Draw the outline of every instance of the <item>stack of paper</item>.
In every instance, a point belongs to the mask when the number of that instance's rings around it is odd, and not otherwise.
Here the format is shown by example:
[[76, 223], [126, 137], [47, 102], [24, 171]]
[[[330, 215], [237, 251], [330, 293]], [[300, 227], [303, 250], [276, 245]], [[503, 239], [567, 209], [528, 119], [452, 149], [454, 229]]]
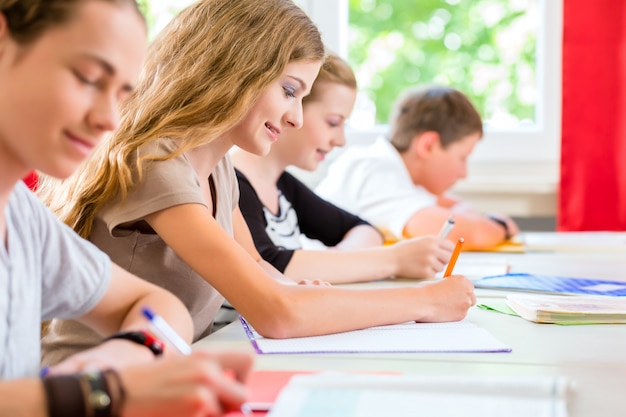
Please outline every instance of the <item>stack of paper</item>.
[[546, 232], [527, 232], [523, 234], [523, 240], [526, 247], [529, 251], [548, 251], [571, 252], [626, 252], [626, 233], [622, 232], [562, 232], [558, 233]]
[[455, 417], [461, 416], [468, 417], [563, 417], [567, 415], [566, 404], [567, 384], [565, 379], [558, 377], [458, 377], [356, 374], [327, 374], [294, 376], [281, 392], [268, 417], [308, 417], [312, 416], [337, 417], [378, 417], [383, 416], [406, 417], [424, 416]]
[[528, 320], [541, 323], [585, 324], [598, 323], [626, 323], [626, 299], [607, 297], [577, 296], [559, 296], [514, 294], [507, 296], [507, 305], [522, 317]]

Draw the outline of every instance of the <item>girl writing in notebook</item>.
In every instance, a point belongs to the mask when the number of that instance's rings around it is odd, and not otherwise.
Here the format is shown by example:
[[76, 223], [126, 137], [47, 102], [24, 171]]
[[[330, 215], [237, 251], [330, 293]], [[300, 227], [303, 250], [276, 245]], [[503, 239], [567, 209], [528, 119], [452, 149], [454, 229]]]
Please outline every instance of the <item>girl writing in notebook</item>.
[[[191, 340], [193, 329], [189, 313], [176, 297], [112, 264], [109, 257], [61, 223], [27, 188], [21, 179], [34, 169], [62, 178], [69, 176], [107, 133], [118, 125], [118, 104], [131, 93], [145, 53], [146, 27], [135, 1], [129, 0], [0, 0], [0, 169], [0, 342], [0, 415], [38, 417], [85, 416], [179, 416], [218, 415], [225, 410], [238, 408], [244, 398], [243, 387], [231, 378], [222, 377], [222, 366], [236, 370], [241, 378], [251, 363], [247, 355], [198, 352], [186, 357], [174, 356], [168, 346], [156, 362], [157, 349], [131, 340], [131, 335], [148, 337], [140, 310], [143, 305], [153, 306], [187, 341]], [[74, 317], [104, 335], [122, 331], [93, 349], [69, 359], [43, 379], [39, 377], [41, 321], [54, 317]]]
[[[194, 341], [208, 334], [224, 296], [263, 336], [281, 338], [323, 334], [404, 321], [448, 321], [462, 319], [475, 300], [472, 283], [460, 275], [420, 288], [385, 289], [369, 291], [341, 289], [325, 286], [296, 285], [260, 258], [238, 206], [238, 187], [228, 151], [234, 146], [264, 156], [285, 131], [302, 127], [302, 99], [308, 94], [325, 56], [318, 30], [304, 12], [289, 0], [200, 0], [181, 12], [153, 41], [135, 93], [122, 106], [120, 128], [115, 135], [101, 145], [76, 174], [60, 185], [41, 184], [47, 201], [60, 218], [105, 251], [123, 267], [175, 293], [186, 304], [194, 320]], [[98, 342], [100, 338], [77, 322], [56, 320], [44, 342], [45, 358], [51, 362]]]
[[[345, 145], [344, 124], [352, 110], [356, 96], [356, 79], [349, 65], [338, 56], [330, 53], [311, 89], [311, 93], [303, 99], [303, 128], [285, 130], [280, 140], [273, 145], [268, 155], [261, 157], [236, 148], [231, 153], [239, 181], [240, 197], [239, 206], [251, 232], [256, 247], [263, 259], [292, 278], [303, 279], [320, 279], [333, 283], [373, 280], [396, 275], [406, 277], [433, 277], [447, 263], [453, 248], [452, 242], [435, 237], [409, 239], [392, 246], [383, 247], [383, 238], [377, 230], [364, 220], [321, 199], [305, 185], [285, 170], [290, 165], [307, 170], [314, 170], [333, 147]], [[335, 250], [305, 250], [302, 246], [302, 236], [318, 240]]]

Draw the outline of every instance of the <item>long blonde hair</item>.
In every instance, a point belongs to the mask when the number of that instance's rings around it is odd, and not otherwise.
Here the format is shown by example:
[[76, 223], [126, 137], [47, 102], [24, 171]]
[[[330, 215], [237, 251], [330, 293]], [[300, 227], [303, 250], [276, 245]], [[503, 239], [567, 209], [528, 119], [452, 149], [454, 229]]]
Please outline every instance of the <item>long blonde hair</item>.
[[[263, 90], [279, 77], [288, 63], [294, 61], [320, 61], [324, 59], [324, 49], [319, 32], [307, 15], [290, 0], [201, 0], [182, 11], [155, 39], [148, 50], [148, 57], [138, 81], [136, 90], [122, 106], [120, 129], [98, 146], [93, 155], [67, 180], [55, 183], [46, 178], [40, 185], [40, 195], [55, 213], [83, 237], [88, 237], [95, 217], [101, 207], [119, 195], [124, 198], [135, 182], [141, 181], [142, 163], [148, 160], [159, 160], [172, 158], [186, 151], [212, 141], [231, 129], [243, 119]], [[178, 152], [160, 158], [149, 155], [135, 159], [139, 147], [165, 137], [179, 140]]]

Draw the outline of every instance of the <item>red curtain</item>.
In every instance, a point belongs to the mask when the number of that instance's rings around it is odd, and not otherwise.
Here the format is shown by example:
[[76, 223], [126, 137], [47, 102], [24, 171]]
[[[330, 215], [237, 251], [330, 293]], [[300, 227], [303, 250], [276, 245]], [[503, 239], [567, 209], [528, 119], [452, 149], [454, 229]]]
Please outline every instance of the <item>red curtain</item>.
[[558, 229], [562, 231], [626, 230], [626, 2], [622, 0], [564, 0], [562, 95], [562, 132], [561, 177], [559, 201]]

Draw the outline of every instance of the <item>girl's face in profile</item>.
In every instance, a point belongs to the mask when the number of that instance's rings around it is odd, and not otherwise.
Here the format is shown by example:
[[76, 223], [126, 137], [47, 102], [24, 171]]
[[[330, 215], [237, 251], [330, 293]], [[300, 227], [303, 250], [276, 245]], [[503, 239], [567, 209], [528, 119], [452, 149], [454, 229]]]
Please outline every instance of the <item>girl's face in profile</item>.
[[327, 82], [322, 82], [316, 86], [316, 100], [305, 103], [304, 108], [304, 121], [301, 131], [291, 130], [285, 133], [285, 138], [275, 145], [272, 153], [278, 156], [285, 165], [293, 165], [299, 168], [311, 171], [315, 170], [319, 164], [334, 147], [343, 146], [345, 142], [345, 122], [352, 111], [356, 97], [356, 90], [342, 84]]
[[302, 99], [308, 94], [321, 66], [321, 62], [315, 61], [296, 61], [288, 64], [282, 74], [264, 90], [243, 121], [236, 126], [229, 132], [228, 137], [232, 139], [233, 144], [247, 151], [257, 155], [267, 155], [273, 143], [282, 139], [285, 131], [302, 127]]
[[18, 44], [11, 38], [5, 17], [0, 13], [0, 97], [4, 97], [0, 104], [0, 164], [9, 164], [17, 175], [24, 175], [33, 168], [50, 175], [62, 178], [69, 176], [101, 140], [104, 134], [118, 128], [118, 104], [131, 93], [136, 75], [140, 70], [145, 53], [146, 27], [137, 12], [131, 6], [114, 4], [101, 1], [88, 1], [79, 6], [72, 20], [63, 25], [50, 28], [32, 43], [24, 46]]

